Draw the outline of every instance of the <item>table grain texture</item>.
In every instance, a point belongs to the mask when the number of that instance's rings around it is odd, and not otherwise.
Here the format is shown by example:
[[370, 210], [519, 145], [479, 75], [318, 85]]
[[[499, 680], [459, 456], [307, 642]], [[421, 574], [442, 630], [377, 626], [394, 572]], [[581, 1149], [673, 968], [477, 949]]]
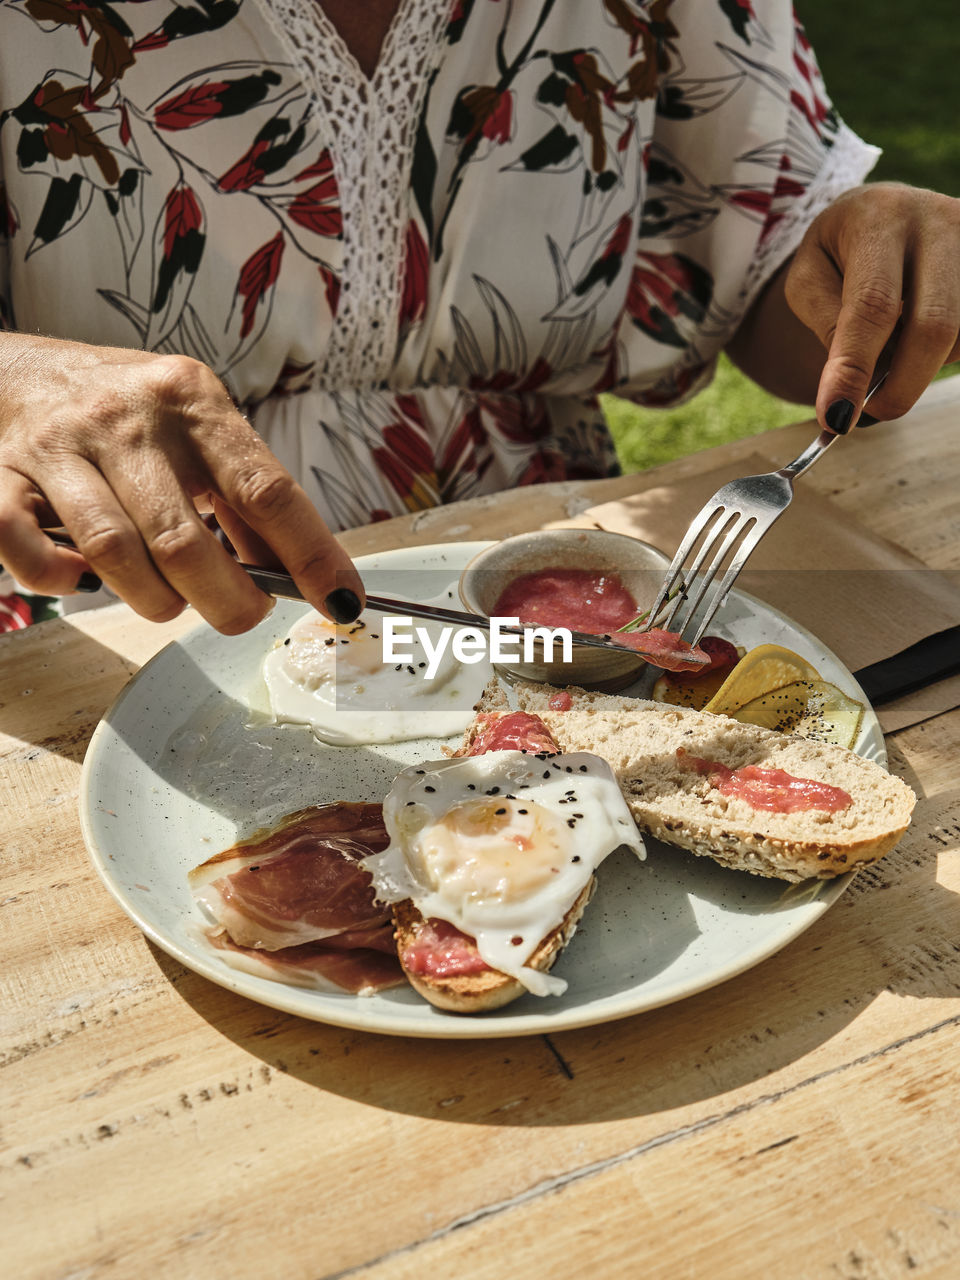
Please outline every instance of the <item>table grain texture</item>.
[[[83, 850], [76, 808], [81, 762], [96, 723], [135, 670], [195, 619], [152, 626], [119, 605], [5, 636], [0, 642], [0, 1081], [0, 1273], [23, 1280], [108, 1280], [158, 1276], [202, 1280], [367, 1280], [607, 1277], [876, 1280], [960, 1276], [960, 709], [889, 736], [890, 763], [922, 796], [910, 831], [890, 857], [863, 872], [825, 917], [779, 954], [737, 979], [666, 1008], [600, 1026], [546, 1036], [470, 1042], [400, 1039], [338, 1029], [279, 1013], [206, 982], [150, 944], [102, 887]], [[906, 419], [849, 435], [803, 480], [932, 568], [960, 573], [960, 378], [936, 383]], [[550, 485], [402, 518], [342, 536], [352, 555], [399, 545], [508, 535], [578, 513], [589, 505], [704, 471], [757, 450], [783, 463], [811, 439], [811, 424], [799, 424], [617, 480]]]

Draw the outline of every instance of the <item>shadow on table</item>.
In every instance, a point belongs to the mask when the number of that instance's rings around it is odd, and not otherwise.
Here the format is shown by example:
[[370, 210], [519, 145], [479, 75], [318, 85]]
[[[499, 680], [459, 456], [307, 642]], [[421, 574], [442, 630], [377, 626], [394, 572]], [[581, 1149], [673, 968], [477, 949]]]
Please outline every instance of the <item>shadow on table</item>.
[[[894, 1048], [872, 1032], [868, 1007], [879, 998], [943, 999], [960, 995], [960, 897], [936, 883], [937, 855], [960, 832], [960, 789], [922, 801], [915, 829], [887, 859], [862, 873], [829, 912], [780, 953], [735, 979], [682, 1001], [630, 1018], [552, 1035], [475, 1041], [404, 1039], [342, 1030], [272, 1011], [212, 986], [155, 949], [154, 956], [188, 1004], [222, 1033], [273, 1070], [287, 1073], [318, 1089], [387, 1111], [470, 1125], [573, 1126], [666, 1112], [697, 1102], [716, 1100], [707, 1116], [722, 1116], [745, 1101], [728, 1097], [777, 1073], [784, 1073], [768, 1090], [751, 1091], [751, 1101], [780, 1096]], [[935, 1033], [941, 1017], [925, 1019], [921, 1013], [897, 1022], [907, 1039]], [[850, 1042], [821, 1055], [826, 1042], [847, 1035]]]
[[[106, 710], [139, 666], [73, 626], [68, 619], [54, 619], [19, 632], [5, 634], [0, 641], [0, 731], [21, 742], [75, 762], [82, 761], [92, 733]], [[64, 707], [72, 708], [65, 718]]]

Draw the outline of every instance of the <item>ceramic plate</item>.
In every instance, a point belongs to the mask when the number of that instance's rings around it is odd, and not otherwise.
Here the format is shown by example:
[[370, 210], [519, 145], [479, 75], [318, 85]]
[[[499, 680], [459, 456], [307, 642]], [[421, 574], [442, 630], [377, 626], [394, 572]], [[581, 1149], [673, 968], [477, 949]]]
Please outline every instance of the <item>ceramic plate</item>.
[[[97, 728], [86, 757], [81, 788], [81, 819], [85, 841], [96, 868], [121, 907], [157, 945], [195, 972], [258, 1002], [306, 1018], [379, 1033], [442, 1038], [479, 1038], [549, 1032], [603, 1022], [664, 1005], [732, 978], [779, 950], [820, 917], [842, 893], [851, 876], [793, 886], [728, 870], [649, 840], [645, 863], [620, 850], [599, 869], [599, 888], [574, 938], [553, 971], [570, 983], [562, 998], [525, 996], [499, 1012], [466, 1016], [443, 1014], [405, 987], [368, 997], [307, 991], [232, 970], [204, 946], [186, 872], [244, 835], [304, 806], [336, 800], [371, 800], [383, 797], [397, 771], [409, 763], [441, 756], [439, 741], [429, 740], [352, 748], [323, 746], [305, 728], [270, 723], [260, 669], [263, 657], [306, 607], [281, 600], [270, 618], [245, 635], [227, 638], [203, 624], [161, 652], [134, 677]], [[712, 630], [749, 648], [764, 642], [782, 643], [811, 661], [826, 678], [862, 701], [866, 699], [848, 671], [815, 637], [783, 615], [749, 596], [734, 591]], [[357, 561], [369, 590], [427, 600], [444, 584], [455, 595], [459, 570], [486, 544], [473, 542], [396, 550]], [[879, 724], [868, 707], [856, 751], [885, 765], [884, 743]]]

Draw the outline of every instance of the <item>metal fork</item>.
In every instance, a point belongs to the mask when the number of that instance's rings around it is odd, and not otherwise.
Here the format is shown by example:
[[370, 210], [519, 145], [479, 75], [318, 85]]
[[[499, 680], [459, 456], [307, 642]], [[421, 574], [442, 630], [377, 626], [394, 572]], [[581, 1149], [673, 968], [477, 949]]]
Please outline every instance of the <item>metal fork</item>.
[[[658, 627], [674, 631], [694, 645], [700, 641], [757, 544], [793, 500], [793, 481], [816, 463], [839, 436], [825, 429], [800, 455], [780, 469], [767, 473], [739, 478], [721, 487], [704, 505], [692, 521], [666, 573], [656, 601], [649, 611], [620, 630], [643, 631]], [[900, 331], [898, 323], [877, 360], [861, 412], [888, 377]], [[697, 616], [708, 590], [729, 556], [733, 556], [705, 609]], [[683, 566], [704, 533], [705, 537], [686, 573]], [[696, 578], [712, 553], [712, 559], [700, 578]], [[664, 606], [672, 600], [672, 608], [662, 617]]]
[[[819, 460], [839, 436], [825, 429], [797, 458], [776, 471], [736, 479], [721, 487], [694, 517], [664, 577], [658, 597], [646, 617], [645, 631], [656, 625], [683, 635], [694, 622], [692, 633], [684, 636], [693, 645], [699, 642], [757, 544], [792, 501], [794, 480]], [[700, 611], [709, 589], [727, 561], [727, 566], [707, 605]], [[696, 548], [695, 556], [686, 571], [683, 566]], [[672, 600], [670, 610], [661, 618], [663, 607]]]

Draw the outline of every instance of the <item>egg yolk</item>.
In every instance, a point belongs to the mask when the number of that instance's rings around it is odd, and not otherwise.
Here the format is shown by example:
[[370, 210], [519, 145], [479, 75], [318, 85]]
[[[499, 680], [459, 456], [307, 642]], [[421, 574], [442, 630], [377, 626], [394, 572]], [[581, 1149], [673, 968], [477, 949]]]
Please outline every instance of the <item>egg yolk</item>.
[[292, 641], [286, 659], [286, 665], [292, 678], [309, 688], [315, 688], [322, 684], [349, 681], [362, 676], [369, 676], [383, 669], [383, 653], [379, 634], [371, 635], [368, 629], [360, 629], [356, 623], [339, 626], [318, 618], [302, 628]]
[[569, 832], [548, 809], [529, 801], [486, 797], [456, 804], [439, 821], [429, 821], [409, 841], [413, 863], [418, 864], [421, 877], [434, 891], [441, 891], [451, 899], [471, 903], [520, 901], [549, 885], [569, 858]]

